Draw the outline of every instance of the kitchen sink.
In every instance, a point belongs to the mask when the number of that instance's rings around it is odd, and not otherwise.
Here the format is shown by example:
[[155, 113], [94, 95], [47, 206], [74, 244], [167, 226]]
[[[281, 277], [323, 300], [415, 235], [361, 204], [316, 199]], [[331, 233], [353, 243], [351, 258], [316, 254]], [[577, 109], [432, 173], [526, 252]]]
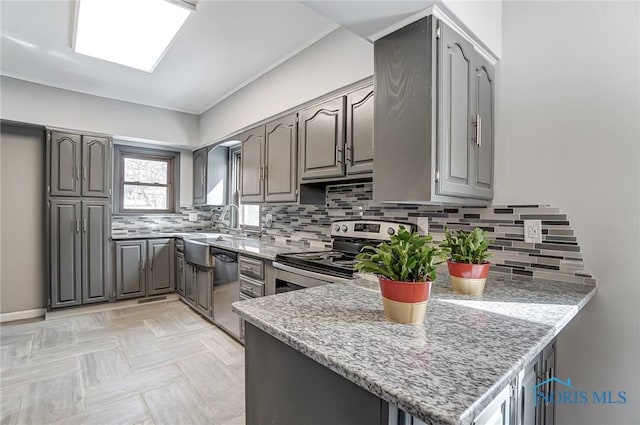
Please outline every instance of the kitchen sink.
[[194, 264], [204, 267], [211, 268], [214, 264], [212, 256], [210, 254], [210, 247], [208, 243], [190, 239], [184, 239], [184, 250], [185, 260], [187, 263]]

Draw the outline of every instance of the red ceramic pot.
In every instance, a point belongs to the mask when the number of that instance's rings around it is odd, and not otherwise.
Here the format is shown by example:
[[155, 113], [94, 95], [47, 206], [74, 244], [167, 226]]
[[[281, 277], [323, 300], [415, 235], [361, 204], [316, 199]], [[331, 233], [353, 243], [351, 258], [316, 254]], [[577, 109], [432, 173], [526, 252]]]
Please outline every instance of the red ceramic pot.
[[490, 266], [489, 262], [478, 264], [458, 263], [448, 260], [447, 263], [449, 271], [451, 284], [453, 291], [459, 293], [467, 295], [479, 295], [483, 293]]
[[424, 319], [431, 288], [431, 282], [405, 282], [393, 281], [379, 276], [379, 280], [382, 296], [384, 311], [385, 316], [390, 320], [398, 323], [409, 324], [421, 323]]

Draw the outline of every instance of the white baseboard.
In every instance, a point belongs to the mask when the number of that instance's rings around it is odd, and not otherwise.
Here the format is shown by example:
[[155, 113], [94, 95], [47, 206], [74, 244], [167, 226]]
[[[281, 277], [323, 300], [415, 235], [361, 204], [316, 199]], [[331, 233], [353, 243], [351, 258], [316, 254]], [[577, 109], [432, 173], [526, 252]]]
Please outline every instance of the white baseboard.
[[28, 319], [42, 317], [46, 314], [46, 308], [41, 308], [39, 309], [35, 309], [27, 310], [5, 313], [0, 313], [0, 323]]

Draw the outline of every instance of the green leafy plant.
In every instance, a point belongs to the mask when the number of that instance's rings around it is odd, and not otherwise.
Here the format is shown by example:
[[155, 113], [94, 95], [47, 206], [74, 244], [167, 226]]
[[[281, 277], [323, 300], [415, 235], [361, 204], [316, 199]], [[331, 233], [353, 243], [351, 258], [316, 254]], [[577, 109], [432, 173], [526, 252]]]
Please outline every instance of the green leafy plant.
[[453, 234], [445, 227], [445, 239], [440, 245], [440, 247], [450, 252], [451, 260], [457, 263], [484, 264], [488, 257], [492, 255], [488, 250], [490, 240], [486, 238], [486, 232], [480, 228], [476, 228], [470, 232], [459, 230]]
[[355, 267], [356, 271], [375, 273], [393, 281], [412, 282], [422, 282], [436, 280], [436, 265], [445, 262], [447, 251], [437, 246], [431, 244], [432, 236], [421, 236], [417, 233], [411, 233], [401, 225], [397, 234], [392, 236], [389, 242], [383, 242], [375, 247], [369, 246], [363, 248], [363, 252], [355, 256], [359, 261]]

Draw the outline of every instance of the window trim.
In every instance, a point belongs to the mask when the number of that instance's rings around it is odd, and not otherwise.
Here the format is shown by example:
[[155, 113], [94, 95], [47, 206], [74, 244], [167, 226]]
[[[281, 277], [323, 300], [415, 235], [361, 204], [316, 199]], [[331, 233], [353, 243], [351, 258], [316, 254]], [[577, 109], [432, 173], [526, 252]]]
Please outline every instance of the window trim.
[[[115, 186], [114, 194], [113, 211], [114, 215], [146, 215], [155, 214], [159, 215], [176, 214], [180, 213], [180, 153], [176, 151], [167, 151], [158, 149], [135, 147], [124, 145], [114, 145], [114, 188]], [[168, 161], [168, 185], [161, 185], [140, 183], [140, 185], [154, 187], [168, 187], [169, 205], [169, 209], [159, 210], [155, 209], [151, 210], [138, 210], [126, 209], [122, 206], [124, 194], [124, 168], [123, 166], [125, 158], [131, 158]]]
[[244, 224], [240, 224], [242, 205], [257, 205], [259, 209], [259, 217], [261, 217], [261, 204], [241, 204], [241, 184], [242, 162], [241, 146], [237, 146], [229, 149], [229, 153], [230, 163], [229, 172], [231, 176], [229, 188], [229, 199], [238, 206], [237, 217], [233, 218], [238, 221], [238, 227], [248, 233], [261, 233], [261, 222], [260, 218], [257, 226]]

